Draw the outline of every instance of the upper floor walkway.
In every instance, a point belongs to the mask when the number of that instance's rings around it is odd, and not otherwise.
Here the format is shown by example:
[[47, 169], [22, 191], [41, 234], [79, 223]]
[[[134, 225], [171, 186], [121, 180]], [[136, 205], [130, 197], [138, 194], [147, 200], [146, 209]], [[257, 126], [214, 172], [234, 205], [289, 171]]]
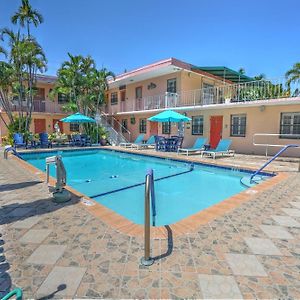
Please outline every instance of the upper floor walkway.
[[270, 80], [264, 80], [266, 79], [249, 82], [234, 84], [228, 84], [224, 85], [192, 90], [185, 90], [174, 93], [170, 92], [165, 92], [157, 95], [149, 96], [133, 99], [120, 100], [116, 105], [107, 104], [105, 107], [105, 112], [110, 114], [125, 113], [162, 109], [186, 107], [197, 107], [222, 104], [227, 104], [257, 101], [262, 101], [272, 99], [276, 99], [300, 97], [300, 83], [296, 84], [289, 88], [287, 86], [284, 79]]

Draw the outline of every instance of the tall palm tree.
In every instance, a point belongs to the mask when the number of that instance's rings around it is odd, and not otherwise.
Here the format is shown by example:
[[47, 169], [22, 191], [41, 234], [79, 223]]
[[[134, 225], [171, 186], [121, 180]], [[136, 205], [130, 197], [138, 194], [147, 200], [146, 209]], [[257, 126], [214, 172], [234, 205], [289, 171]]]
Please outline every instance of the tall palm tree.
[[29, 38], [30, 36], [30, 24], [32, 24], [36, 27], [44, 21], [43, 17], [37, 10], [32, 8], [31, 3], [30, 5], [29, 0], [22, 0], [21, 6], [20, 6], [18, 10], [11, 18], [12, 23], [15, 24], [19, 23], [21, 27], [26, 27], [27, 29], [27, 34]]
[[296, 83], [300, 83], [300, 62], [298, 62], [293, 65], [292, 69], [288, 70], [285, 75], [285, 76], [287, 80], [286, 84], [290, 90], [291, 84]]

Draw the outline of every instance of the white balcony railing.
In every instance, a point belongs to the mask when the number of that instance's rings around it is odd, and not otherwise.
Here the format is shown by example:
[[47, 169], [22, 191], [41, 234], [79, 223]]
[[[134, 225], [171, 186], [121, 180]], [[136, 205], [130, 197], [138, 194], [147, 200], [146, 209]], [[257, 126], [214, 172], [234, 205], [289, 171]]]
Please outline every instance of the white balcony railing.
[[[32, 112], [52, 113], [62, 113], [62, 110], [61, 105], [54, 101], [47, 101], [49, 100], [42, 101], [38, 100], [34, 100], [32, 105]], [[14, 111], [19, 111], [21, 110], [26, 111], [27, 109], [27, 105], [26, 101], [22, 101], [21, 106], [18, 101], [15, 100], [11, 102], [11, 110]]]
[[281, 98], [300, 97], [300, 83], [296, 84], [291, 88], [287, 88], [286, 84], [284, 79], [270, 80], [264, 80], [266, 79], [244, 83], [226, 85], [187, 91], [183, 91], [176, 93], [172, 93], [166, 92], [159, 95], [149, 96], [131, 101], [122, 101], [120, 106], [111, 106], [111, 113], [137, 111], [180, 107], [191, 106], [200, 106], [216, 104], [243, 102]]

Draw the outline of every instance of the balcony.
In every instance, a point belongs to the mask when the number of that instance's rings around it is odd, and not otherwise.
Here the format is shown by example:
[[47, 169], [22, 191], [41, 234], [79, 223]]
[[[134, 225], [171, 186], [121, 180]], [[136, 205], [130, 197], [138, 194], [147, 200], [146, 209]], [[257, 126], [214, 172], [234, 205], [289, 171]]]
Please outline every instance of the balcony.
[[300, 97], [300, 84], [296, 85], [289, 89], [287, 87], [284, 80], [280, 80], [262, 80], [238, 84], [225, 85], [209, 88], [172, 93], [166, 92], [162, 94], [140, 98], [130, 101], [121, 101], [120, 106], [110, 107], [113, 110], [112, 113], [139, 111], [184, 107], [191, 107], [221, 104], [226, 104], [256, 101], [262, 101], [270, 99]]
[[[43, 113], [62, 113], [61, 105], [56, 102], [52, 101], [44, 100], [45, 101], [35, 100], [33, 102], [32, 112]], [[11, 107], [12, 111], [19, 111], [21, 110], [26, 111], [27, 107], [27, 105], [25, 101], [22, 101], [21, 108], [20, 105], [17, 100], [13, 100], [11, 103]]]

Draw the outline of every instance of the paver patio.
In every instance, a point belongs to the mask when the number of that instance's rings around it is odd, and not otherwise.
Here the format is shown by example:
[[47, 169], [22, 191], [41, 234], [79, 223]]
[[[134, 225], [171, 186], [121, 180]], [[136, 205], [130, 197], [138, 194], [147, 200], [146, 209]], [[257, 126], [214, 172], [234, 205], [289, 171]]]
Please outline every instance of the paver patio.
[[[47, 186], [42, 182], [38, 183], [38, 177], [24, 169], [14, 160], [3, 160], [0, 152], [0, 229], [2, 234], [0, 246], [0, 255], [5, 257], [5, 261], [0, 262], [0, 295], [15, 287], [21, 287], [26, 298], [51, 296], [58, 298], [64, 297], [93, 298], [107, 297], [112, 298], [198, 298], [209, 297], [258, 298], [300, 298], [300, 217], [287, 215], [283, 209], [299, 209], [289, 202], [300, 202], [300, 174], [291, 170], [289, 177], [272, 188], [252, 195], [251, 200], [226, 213], [222, 216], [199, 227], [195, 232], [174, 237], [172, 243], [165, 239], [156, 239], [152, 241], [152, 256], [157, 257], [154, 265], [148, 268], [140, 266], [139, 262], [143, 254], [143, 239], [120, 233], [103, 222], [100, 217], [96, 217], [90, 214], [75, 195], [70, 202], [63, 204], [53, 204]], [[253, 251], [257, 245], [258, 239], [268, 240], [280, 251], [280, 255]], [[239, 269], [243, 265], [249, 268], [246, 272]], [[33, 236], [34, 230], [39, 234], [34, 240]], [[271, 247], [263, 247], [262, 251], [267, 251]], [[212, 288], [220, 285], [220, 290]], [[18, 188], [18, 184], [22, 184], [22, 188]]]

